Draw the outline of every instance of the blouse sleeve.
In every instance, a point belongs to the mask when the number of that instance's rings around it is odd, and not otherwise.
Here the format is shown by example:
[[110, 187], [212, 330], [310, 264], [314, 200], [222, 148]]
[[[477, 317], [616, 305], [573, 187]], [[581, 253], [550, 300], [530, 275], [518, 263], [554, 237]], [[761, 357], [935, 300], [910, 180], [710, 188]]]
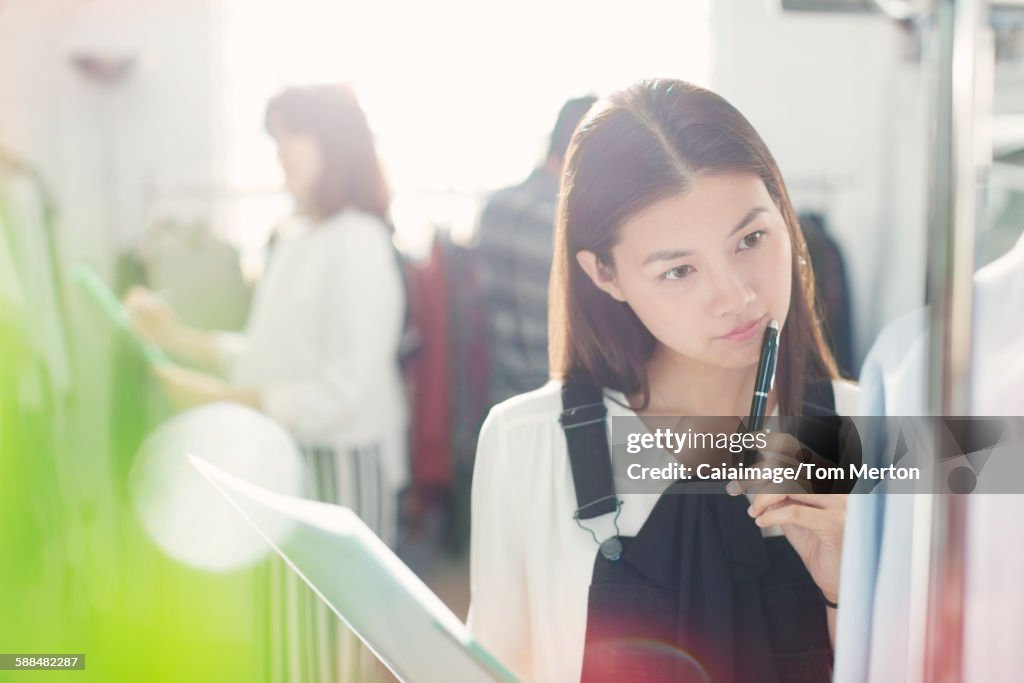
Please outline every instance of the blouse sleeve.
[[481, 645], [501, 661], [523, 680], [529, 680], [531, 671], [530, 648], [530, 628], [525, 570], [525, 547], [518, 498], [528, 492], [514, 483], [514, 475], [499, 414], [492, 410], [481, 430], [474, 469], [471, 508], [471, 603], [467, 621], [469, 628]]
[[246, 347], [246, 341], [244, 333], [219, 331], [212, 333], [213, 337], [217, 367], [220, 375], [224, 377], [231, 377], [240, 358], [244, 355]]
[[375, 382], [383, 382], [396, 367], [401, 330], [404, 293], [397, 259], [383, 229], [375, 223], [349, 225], [326, 246], [321, 256], [328, 262], [319, 264], [327, 274], [321, 292], [323, 359], [315, 373], [262, 387], [260, 393], [264, 410], [301, 438], [315, 439], [326, 433], [354, 427], [356, 409], [369, 393]]

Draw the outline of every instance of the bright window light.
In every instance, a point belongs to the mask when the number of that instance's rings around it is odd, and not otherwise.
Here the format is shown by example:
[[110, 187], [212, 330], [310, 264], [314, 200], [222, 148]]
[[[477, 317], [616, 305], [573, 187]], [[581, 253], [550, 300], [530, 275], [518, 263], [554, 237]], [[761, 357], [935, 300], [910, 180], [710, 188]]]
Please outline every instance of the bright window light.
[[266, 100], [287, 85], [351, 81], [369, 117], [394, 196], [392, 211], [400, 236], [414, 241], [429, 232], [430, 225], [446, 225], [456, 234], [471, 224], [484, 193], [519, 181], [543, 158], [546, 140], [562, 102], [589, 92], [599, 95], [643, 77], [671, 76], [706, 85], [711, 71], [709, 0], [634, 0], [629, 3], [533, 0], [502, 4], [472, 0], [437, 0], [433, 2], [355, 2], [222, 0], [222, 164], [226, 182], [233, 188], [281, 187], [282, 181], [271, 142], [261, 127]]

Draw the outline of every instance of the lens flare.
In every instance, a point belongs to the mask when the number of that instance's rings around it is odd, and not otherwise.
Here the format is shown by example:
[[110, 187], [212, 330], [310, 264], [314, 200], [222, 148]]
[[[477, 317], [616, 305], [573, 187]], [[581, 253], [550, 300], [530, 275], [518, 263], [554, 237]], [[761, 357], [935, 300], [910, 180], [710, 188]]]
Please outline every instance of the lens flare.
[[672, 644], [652, 639], [634, 638], [612, 638], [588, 644], [588, 648], [594, 648], [590, 655], [599, 661], [615, 662], [613, 666], [619, 674], [629, 671], [671, 672], [673, 680], [689, 683], [712, 683], [711, 676], [704, 666], [692, 655]]
[[[270, 551], [270, 547], [193, 466], [186, 456], [197, 456], [236, 476], [273, 491], [292, 496], [301, 496], [304, 488], [304, 471], [299, 449], [286, 431], [270, 418], [254, 410], [233, 403], [218, 403], [199, 407], [177, 415], [160, 426], [143, 443], [131, 471], [129, 483], [133, 505], [142, 524], [154, 542], [168, 555], [191, 566], [213, 571], [229, 571], [255, 564]], [[275, 541], [282, 541], [290, 531], [286, 521], [270, 521], [269, 534]]]

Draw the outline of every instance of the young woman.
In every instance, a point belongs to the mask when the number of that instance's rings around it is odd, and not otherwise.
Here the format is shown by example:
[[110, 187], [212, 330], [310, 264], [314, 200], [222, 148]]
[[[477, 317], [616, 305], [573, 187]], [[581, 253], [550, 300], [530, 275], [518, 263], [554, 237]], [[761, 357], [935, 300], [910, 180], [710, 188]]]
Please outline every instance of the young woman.
[[[763, 332], [771, 319], [780, 326], [780, 359], [767, 411], [785, 416], [852, 414], [857, 389], [839, 380], [813, 312], [814, 288], [804, 240], [775, 161], [756, 131], [736, 109], [713, 93], [677, 80], [641, 82], [595, 106], [574, 134], [563, 173], [551, 286], [551, 363], [555, 382], [496, 406], [481, 429], [474, 477], [470, 625], [480, 642], [525, 679], [543, 681], [828, 681], [846, 496], [764, 492], [751, 496], [646, 494], [615, 491], [618, 502], [598, 516], [581, 509], [581, 482], [608, 468], [576, 463], [567, 446], [576, 427], [598, 422], [599, 439], [589, 441], [596, 458], [606, 458], [603, 416], [745, 416], [749, 409]], [[590, 391], [596, 396], [590, 418], [571, 424], [561, 415], [565, 406]], [[624, 549], [618, 556], [594, 542], [615, 537]], [[795, 436], [775, 437], [771, 446], [796, 443]]]
[[[304, 449], [310, 483], [308, 496], [351, 506], [387, 543], [395, 541], [397, 494], [406, 477], [406, 405], [398, 358], [405, 311], [404, 288], [386, 217], [389, 199], [368, 123], [351, 89], [340, 85], [289, 89], [269, 102], [265, 126], [277, 145], [279, 159], [298, 210], [274, 246], [269, 266], [258, 285], [246, 330], [240, 335], [206, 332], [183, 325], [160, 299], [144, 289], [131, 292], [126, 301], [138, 329], [188, 366], [162, 367], [158, 372], [172, 402], [182, 408], [214, 401], [235, 401], [260, 409], [286, 427]], [[372, 662], [351, 634], [332, 635], [342, 628], [319, 600], [281, 563], [272, 563], [269, 624], [270, 681], [363, 681], [370, 676], [365, 666]]]

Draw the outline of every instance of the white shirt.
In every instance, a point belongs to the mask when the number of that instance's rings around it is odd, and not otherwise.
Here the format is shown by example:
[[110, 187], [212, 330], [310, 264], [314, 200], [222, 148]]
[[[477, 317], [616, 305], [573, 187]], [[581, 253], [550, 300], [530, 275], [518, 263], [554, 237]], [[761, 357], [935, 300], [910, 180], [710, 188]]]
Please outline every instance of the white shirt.
[[[562, 410], [560, 382], [551, 382], [539, 389], [509, 400], [493, 408], [481, 429], [473, 479], [471, 549], [471, 605], [467, 625], [481, 644], [524, 680], [566, 682], [579, 680], [582, 667], [589, 588], [598, 547], [591, 535], [578, 526], [572, 515], [577, 506], [565, 435], [557, 419]], [[618, 523], [621, 536], [636, 536], [658, 499], [658, 494], [618, 494], [623, 503]], [[855, 385], [838, 381], [833, 382], [837, 412], [846, 415], [857, 402]], [[636, 417], [621, 393], [605, 390], [605, 402], [609, 417], [623, 416]], [[612, 513], [584, 522], [602, 541], [615, 533]]]
[[398, 360], [405, 306], [401, 273], [386, 226], [377, 218], [349, 208], [320, 224], [296, 219], [294, 229], [275, 245], [269, 268], [257, 286], [244, 335], [221, 335], [219, 343], [227, 375], [233, 384], [258, 388], [265, 411], [289, 430], [302, 444], [345, 449], [380, 444], [384, 474], [390, 484], [400, 486], [407, 476], [406, 449], [407, 406]]
[[[920, 651], [923, 612], [911, 604], [912, 546], [920, 521], [914, 499], [929, 495], [852, 495], [848, 505], [840, 592], [834, 679], [836, 683], [914, 679], [923, 664], [909, 654]], [[963, 681], [1014, 680], [1019, 677], [1019, 635], [1024, 628], [1024, 590], [1020, 580], [1024, 567], [1024, 552], [1019, 543], [1006, 542], [1017, 537], [1024, 494], [974, 494], [967, 497], [967, 563], [964, 604], [965, 615]], [[970, 414], [982, 416], [1024, 415], [1024, 396], [1019, 389], [1024, 381], [1024, 277], [1024, 240], [1022, 236], [1008, 253], [974, 274]], [[928, 348], [927, 309], [919, 309], [889, 324], [879, 336], [864, 362], [860, 412], [867, 415], [915, 416], [928, 414], [926, 391], [928, 379]], [[998, 481], [1020, 482], [1017, 468], [1001, 469], [1020, 460], [991, 457], [976, 471], [980, 485]]]

